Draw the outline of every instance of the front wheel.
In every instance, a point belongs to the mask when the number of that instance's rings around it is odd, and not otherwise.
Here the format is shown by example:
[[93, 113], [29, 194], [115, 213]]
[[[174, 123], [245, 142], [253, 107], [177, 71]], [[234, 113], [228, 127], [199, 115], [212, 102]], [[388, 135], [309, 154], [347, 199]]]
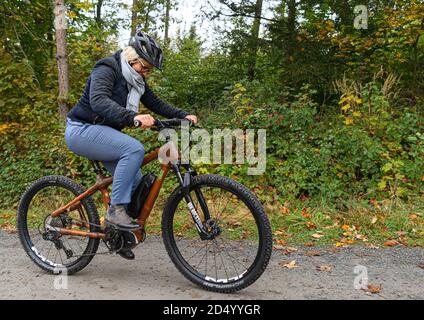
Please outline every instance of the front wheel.
[[[193, 204], [207, 228], [217, 228], [217, 236], [207, 240], [201, 240], [191, 216], [181, 188], [177, 188], [171, 195], [165, 206], [162, 219], [162, 235], [166, 249], [171, 259], [180, 272], [189, 280], [205, 289], [217, 292], [229, 293], [240, 290], [250, 285], [260, 277], [268, 264], [272, 250], [272, 235], [269, 221], [260, 202], [249, 189], [237, 182], [227, 177], [207, 174], [193, 177], [190, 186], [190, 195], [193, 200]], [[205, 204], [209, 212], [205, 214]], [[204, 200], [202, 205], [202, 196]]]

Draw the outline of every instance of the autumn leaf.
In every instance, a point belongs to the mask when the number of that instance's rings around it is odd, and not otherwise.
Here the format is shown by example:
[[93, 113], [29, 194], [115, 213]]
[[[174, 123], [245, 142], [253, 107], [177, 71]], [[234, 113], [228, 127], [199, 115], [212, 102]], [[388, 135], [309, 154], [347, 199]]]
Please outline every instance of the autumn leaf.
[[319, 271], [326, 272], [331, 272], [332, 268], [332, 266], [327, 265], [323, 265], [322, 266], [318, 266], [315, 268]]
[[234, 219], [232, 219], [227, 222], [228, 225], [236, 227], [241, 225], [241, 222], [238, 221]]
[[281, 262], [278, 264], [285, 268], [290, 269], [298, 268], [298, 265], [296, 265], [296, 260], [293, 260], [289, 262]]
[[375, 224], [377, 221], [377, 217], [373, 217], [371, 220], [371, 224]]
[[309, 212], [310, 208], [308, 207], [309, 208], [304, 208], [301, 213], [301, 215], [305, 218], [311, 218], [312, 216]]
[[384, 245], [387, 246], [395, 246], [400, 244], [398, 241], [394, 240], [391, 240], [384, 242]]
[[367, 288], [363, 289], [361, 289], [365, 291], [373, 294], [380, 293], [381, 289], [382, 289], [382, 285], [378, 286], [374, 285], [367, 285]]
[[407, 232], [403, 231], [396, 231], [398, 232], [394, 232], [400, 237], [404, 237], [403, 236], [407, 235]]
[[0, 224], [0, 229], [9, 233], [16, 233], [17, 231], [14, 225], [11, 224], [7, 222], [6, 223]]
[[314, 223], [308, 221], [307, 223], [306, 221], [306, 224], [309, 229], [313, 229], [317, 227], [316, 226]]
[[284, 231], [276, 230], [273, 234], [276, 236], [283, 235], [286, 233]]
[[274, 245], [273, 248], [275, 250], [282, 250], [286, 248], [282, 245]]
[[285, 215], [290, 213], [290, 209], [284, 206], [282, 206], [280, 211], [281, 211], [282, 214], [286, 214]]
[[349, 125], [353, 124], [353, 118], [349, 117], [346, 117], [345, 121], [343, 122], [347, 125]]
[[288, 243], [284, 240], [280, 239], [276, 241], [277, 245], [284, 245]]
[[419, 264], [418, 263], [418, 267], [419, 267], [423, 269], [424, 269], [424, 262], [423, 262]]
[[303, 245], [307, 247], [311, 247], [315, 246], [315, 243], [310, 241], [311, 242], [307, 242]]
[[314, 256], [320, 256], [322, 252], [323, 251], [314, 250], [313, 250], [306, 252], [306, 254], [305, 255], [309, 257]]
[[350, 229], [350, 226], [348, 225], [344, 225], [341, 227], [343, 231], [346, 231]]
[[319, 233], [316, 233], [311, 236], [316, 239], [319, 239], [325, 236]]

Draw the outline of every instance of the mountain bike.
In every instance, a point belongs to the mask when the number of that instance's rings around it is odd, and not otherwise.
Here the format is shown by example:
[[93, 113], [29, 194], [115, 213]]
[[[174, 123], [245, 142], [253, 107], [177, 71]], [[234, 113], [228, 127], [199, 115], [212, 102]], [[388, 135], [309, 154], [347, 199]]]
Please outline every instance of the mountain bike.
[[[179, 183], [167, 199], [163, 210], [161, 224], [162, 236], [167, 253], [178, 270], [189, 280], [204, 289], [217, 292], [228, 293], [240, 290], [252, 284], [261, 276], [268, 264], [272, 250], [272, 235], [269, 221], [259, 200], [247, 187], [225, 176], [210, 174], [199, 175], [190, 163], [182, 163], [180, 153], [166, 163], [161, 163], [161, 175], [155, 179], [142, 206], [136, 219], [141, 229], [127, 231], [102, 223], [92, 195], [100, 190], [102, 202], [107, 210], [110, 201], [108, 189], [114, 179], [103, 174], [104, 169], [99, 161], [92, 160], [96, 176], [96, 183], [87, 189], [68, 177], [57, 175], [45, 176], [32, 183], [22, 195], [17, 211], [17, 227], [20, 240], [26, 252], [33, 262], [44, 270], [51, 273], [61, 273], [64, 269], [68, 275], [76, 273], [88, 265], [96, 254], [116, 253], [124, 247], [131, 249], [145, 240], [147, 221], [166, 177], [172, 169]], [[164, 134], [168, 145], [177, 148], [166, 129], [180, 127], [185, 120], [177, 119], [155, 120], [154, 129]], [[142, 166], [158, 159], [160, 151], [159, 147], [145, 156]], [[101, 240], [105, 244], [107, 251], [97, 252]]]

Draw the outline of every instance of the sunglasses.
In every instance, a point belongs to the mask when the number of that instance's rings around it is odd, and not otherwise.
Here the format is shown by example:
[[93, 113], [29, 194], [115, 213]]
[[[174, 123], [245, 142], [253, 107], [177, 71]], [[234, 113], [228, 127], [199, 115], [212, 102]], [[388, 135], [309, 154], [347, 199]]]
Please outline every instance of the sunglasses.
[[142, 64], [143, 71], [147, 73], [151, 73], [153, 71], [153, 67], [146, 66], [141, 59], [136, 60], [139, 62], [140, 62], [141, 66]]

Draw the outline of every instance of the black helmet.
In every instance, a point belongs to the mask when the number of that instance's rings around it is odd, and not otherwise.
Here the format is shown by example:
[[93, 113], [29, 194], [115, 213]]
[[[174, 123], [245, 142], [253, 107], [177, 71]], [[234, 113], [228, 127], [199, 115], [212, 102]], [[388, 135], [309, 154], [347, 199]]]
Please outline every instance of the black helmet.
[[131, 38], [129, 42], [129, 46], [132, 46], [140, 57], [144, 59], [152, 65], [156, 67], [161, 70], [162, 70], [163, 53], [161, 48], [157, 42], [148, 34], [140, 30], [138, 30], [135, 35]]

